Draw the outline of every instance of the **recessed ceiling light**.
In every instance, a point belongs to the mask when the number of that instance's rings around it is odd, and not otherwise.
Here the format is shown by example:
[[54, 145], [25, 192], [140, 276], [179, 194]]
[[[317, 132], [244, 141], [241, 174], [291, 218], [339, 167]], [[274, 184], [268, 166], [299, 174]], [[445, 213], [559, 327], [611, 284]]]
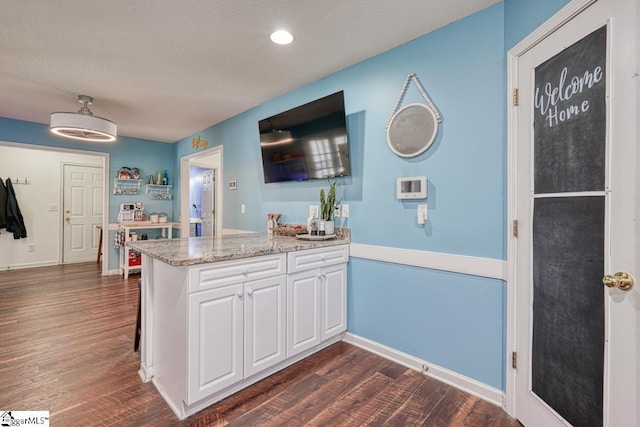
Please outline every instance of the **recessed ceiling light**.
[[278, 30], [274, 32], [273, 32], [270, 37], [271, 39], [274, 43], [283, 45], [290, 44], [293, 40], [293, 36], [288, 31], [284, 30]]

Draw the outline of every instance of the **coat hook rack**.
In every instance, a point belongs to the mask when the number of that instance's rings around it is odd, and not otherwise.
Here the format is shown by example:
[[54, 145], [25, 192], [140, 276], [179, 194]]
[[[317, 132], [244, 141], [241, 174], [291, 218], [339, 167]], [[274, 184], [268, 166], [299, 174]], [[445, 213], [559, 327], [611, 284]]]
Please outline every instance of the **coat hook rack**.
[[16, 177], [15, 176], [14, 181], [11, 182], [15, 185], [30, 185], [31, 183], [31, 181], [27, 178], [22, 178]]

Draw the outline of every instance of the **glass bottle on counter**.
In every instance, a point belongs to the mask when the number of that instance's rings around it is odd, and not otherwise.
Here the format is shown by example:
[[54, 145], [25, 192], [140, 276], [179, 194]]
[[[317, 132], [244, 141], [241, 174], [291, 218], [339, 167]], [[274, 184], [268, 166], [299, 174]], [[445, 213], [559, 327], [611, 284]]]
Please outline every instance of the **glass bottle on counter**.
[[309, 235], [313, 236], [317, 236], [318, 234], [318, 222], [315, 216], [314, 216], [311, 221], [309, 231]]

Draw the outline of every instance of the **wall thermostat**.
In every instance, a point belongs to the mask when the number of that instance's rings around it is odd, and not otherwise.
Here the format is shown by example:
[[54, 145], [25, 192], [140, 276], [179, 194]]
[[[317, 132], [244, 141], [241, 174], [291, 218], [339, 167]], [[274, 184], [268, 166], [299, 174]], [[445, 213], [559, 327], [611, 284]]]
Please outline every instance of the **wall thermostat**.
[[425, 176], [419, 176], [417, 177], [405, 177], [397, 178], [397, 199], [423, 199], [427, 197], [427, 182]]

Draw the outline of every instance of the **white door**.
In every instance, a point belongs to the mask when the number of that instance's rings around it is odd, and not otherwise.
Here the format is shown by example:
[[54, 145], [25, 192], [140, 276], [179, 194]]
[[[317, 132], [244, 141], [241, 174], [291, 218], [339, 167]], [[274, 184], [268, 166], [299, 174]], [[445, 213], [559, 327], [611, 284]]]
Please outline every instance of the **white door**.
[[191, 404], [240, 381], [243, 377], [243, 284], [239, 284], [190, 294], [189, 299], [188, 389], [187, 404]]
[[63, 199], [63, 263], [85, 262], [95, 260], [98, 252], [100, 230], [96, 227], [103, 224], [103, 198], [104, 192], [103, 167], [83, 166], [64, 164]]
[[512, 110], [515, 139], [509, 143], [516, 160], [510, 175], [515, 193], [515, 217], [518, 221], [518, 237], [514, 238], [516, 267], [515, 280], [510, 280], [510, 292], [516, 292], [515, 323], [515, 348], [517, 352], [517, 368], [515, 376], [515, 415], [525, 426], [602, 425], [615, 427], [640, 425], [638, 406], [640, 399], [640, 285], [626, 291], [602, 286], [602, 277], [621, 271], [640, 279], [637, 214], [640, 201], [637, 170], [640, 158], [635, 124], [638, 119], [637, 18], [637, 0], [574, 1], [555, 18], [558, 25], [539, 38], [532, 37], [532, 47], [523, 49], [510, 67], [513, 88], [519, 88], [519, 105]]
[[340, 265], [322, 268], [322, 326], [321, 337], [323, 340], [334, 336], [345, 331], [347, 326], [346, 313], [346, 280], [347, 264], [338, 264]]
[[320, 319], [320, 298], [321, 274], [320, 269], [311, 270], [288, 275], [287, 280], [287, 358], [313, 347], [321, 342]]
[[284, 359], [286, 350], [285, 343], [286, 338], [285, 331], [285, 308], [286, 300], [285, 296], [286, 276], [282, 275], [276, 277], [245, 283], [245, 331], [244, 335], [245, 341], [245, 378], [276, 364]]
[[201, 236], [215, 236], [215, 178], [214, 171], [212, 170], [207, 172], [203, 173], [202, 177], [203, 181], [202, 194], [202, 229]]

